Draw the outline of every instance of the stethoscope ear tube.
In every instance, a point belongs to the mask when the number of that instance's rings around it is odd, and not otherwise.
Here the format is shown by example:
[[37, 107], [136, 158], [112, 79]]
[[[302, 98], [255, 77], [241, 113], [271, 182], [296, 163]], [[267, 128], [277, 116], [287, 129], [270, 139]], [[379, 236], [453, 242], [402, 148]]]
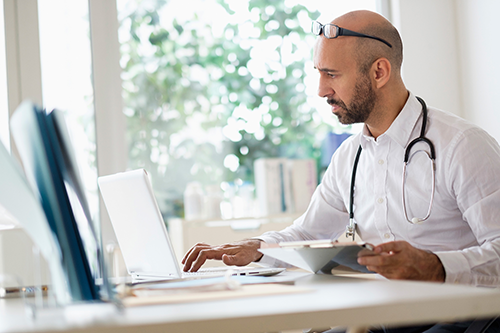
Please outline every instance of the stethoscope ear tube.
[[435, 161], [435, 150], [434, 146], [430, 140], [425, 137], [426, 128], [428, 119], [428, 112], [427, 107], [425, 101], [421, 98], [417, 96], [417, 100], [421, 103], [422, 107], [422, 124], [421, 129], [420, 136], [415, 139], [409, 143], [405, 150], [404, 163], [408, 163], [411, 150], [414, 145], [419, 142], [425, 142], [429, 146], [430, 150], [430, 158]]
[[434, 146], [430, 140], [425, 137], [419, 137], [410, 142], [405, 151], [404, 162], [406, 164], [407, 164], [409, 160], [412, 147], [417, 143], [420, 142], [424, 142], [428, 145], [430, 149], [430, 153], [429, 157], [431, 160], [435, 160], [435, 151]]

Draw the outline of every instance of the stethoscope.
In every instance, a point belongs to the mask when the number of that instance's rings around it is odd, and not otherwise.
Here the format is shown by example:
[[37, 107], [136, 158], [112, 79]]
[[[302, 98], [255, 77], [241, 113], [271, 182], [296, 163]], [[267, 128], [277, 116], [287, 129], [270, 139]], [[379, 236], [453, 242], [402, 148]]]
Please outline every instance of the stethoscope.
[[[435, 189], [435, 149], [433, 143], [425, 137], [425, 134], [428, 117], [428, 113], [426, 103], [420, 97], [416, 97], [421, 104], [423, 117], [420, 136], [409, 143], [405, 150], [403, 169], [402, 190], [402, 199], [404, 216], [409, 223], [414, 224], [419, 224], [427, 220], [430, 216], [433, 204]], [[410, 220], [407, 213], [405, 193], [406, 177], [406, 166], [417, 153], [425, 153], [430, 161], [432, 177], [432, 184], [429, 207], [426, 216], [422, 218], [414, 217]], [[346, 237], [352, 236], [352, 240], [355, 241], [356, 223], [354, 220], [354, 213], [353, 209], [355, 181], [358, 163], [362, 148], [360, 144], [357, 151], [353, 167], [351, 180], [350, 191], [349, 214], [349, 223], [346, 227]], [[424, 142], [430, 147], [430, 153], [425, 150], [420, 149], [412, 153], [411, 152], [412, 147], [419, 142]]]

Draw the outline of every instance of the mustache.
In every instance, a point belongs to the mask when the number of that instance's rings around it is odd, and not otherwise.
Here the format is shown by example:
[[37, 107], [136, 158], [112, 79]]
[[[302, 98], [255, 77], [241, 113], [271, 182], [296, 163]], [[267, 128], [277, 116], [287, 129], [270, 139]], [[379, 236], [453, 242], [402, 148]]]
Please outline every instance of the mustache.
[[332, 106], [335, 105], [340, 107], [344, 107], [347, 105], [341, 101], [337, 101], [333, 99], [329, 98], [328, 100], [327, 98], [327, 103]]

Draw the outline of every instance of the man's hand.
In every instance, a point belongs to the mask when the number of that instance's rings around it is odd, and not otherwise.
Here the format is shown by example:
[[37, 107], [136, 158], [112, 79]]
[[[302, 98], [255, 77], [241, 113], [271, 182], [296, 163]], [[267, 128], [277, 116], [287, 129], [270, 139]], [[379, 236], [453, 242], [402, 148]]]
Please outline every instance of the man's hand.
[[255, 239], [248, 239], [237, 242], [214, 246], [204, 243], [198, 243], [191, 248], [185, 255], [181, 261], [184, 266], [183, 270], [186, 271], [197, 272], [207, 259], [211, 259], [222, 260], [227, 265], [244, 266], [259, 259], [264, 255], [258, 251], [262, 241]]
[[418, 249], [412, 246], [408, 242], [402, 241], [396, 241], [381, 244], [375, 247], [371, 255], [358, 257], [358, 263], [367, 267], [368, 270], [375, 272], [389, 279], [402, 279], [428, 281], [445, 282], [445, 270], [439, 258], [433, 253]]

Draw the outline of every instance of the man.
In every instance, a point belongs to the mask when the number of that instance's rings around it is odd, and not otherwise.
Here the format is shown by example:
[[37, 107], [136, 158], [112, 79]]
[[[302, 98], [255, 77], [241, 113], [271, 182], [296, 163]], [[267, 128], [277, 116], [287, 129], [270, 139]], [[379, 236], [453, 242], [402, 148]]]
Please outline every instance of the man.
[[[375, 244], [374, 256], [359, 257], [358, 262], [370, 270], [390, 279], [406, 279], [500, 287], [500, 225], [497, 221], [500, 211], [500, 148], [495, 140], [479, 128], [451, 114], [428, 107], [428, 116], [424, 115], [425, 105], [406, 89], [401, 77], [402, 43], [397, 30], [383, 16], [367, 11], [357, 11], [341, 16], [328, 25], [314, 24], [312, 29], [319, 35], [314, 50], [314, 64], [320, 75], [318, 94], [332, 106], [332, 112], [345, 124], [364, 122], [364, 130], [345, 141], [335, 153], [322, 181], [315, 192], [307, 211], [289, 227], [279, 232], [269, 232], [256, 239], [215, 246], [196, 244], [183, 258], [184, 270], [197, 271], [207, 259], [218, 259], [229, 265], [245, 265], [256, 260], [266, 264], [275, 264], [274, 260], [257, 252], [262, 242], [274, 243], [284, 241], [323, 239], [336, 239], [343, 236], [345, 228], [349, 223], [352, 172], [356, 173], [353, 208], [355, 231], [364, 241]], [[412, 146], [403, 181], [403, 161], [410, 142], [422, 135], [426, 136]], [[435, 167], [429, 160], [435, 150]], [[359, 160], [354, 163], [359, 150]]]

